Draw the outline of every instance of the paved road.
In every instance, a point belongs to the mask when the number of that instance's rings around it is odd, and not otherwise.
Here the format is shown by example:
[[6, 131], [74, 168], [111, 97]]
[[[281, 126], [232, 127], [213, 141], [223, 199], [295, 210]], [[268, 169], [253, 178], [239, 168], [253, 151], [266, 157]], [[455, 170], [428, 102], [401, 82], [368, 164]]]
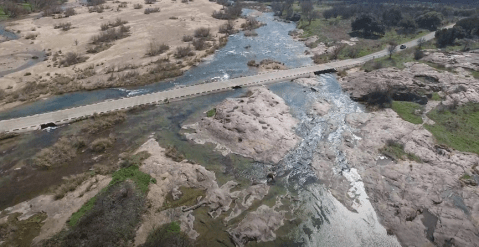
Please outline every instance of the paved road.
[[[63, 124], [79, 118], [90, 116], [96, 113], [104, 113], [131, 108], [144, 105], [153, 104], [161, 104], [167, 101], [174, 101], [228, 90], [232, 90], [235, 86], [245, 87], [268, 84], [278, 82], [290, 80], [303, 77], [308, 77], [314, 72], [334, 69], [335, 70], [357, 66], [370, 60], [388, 55], [387, 50], [383, 50], [360, 58], [344, 60], [325, 64], [307, 66], [293, 69], [263, 73], [251, 76], [235, 78], [225, 81], [221, 81], [176, 88], [170, 90], [132, 97], [106, 101], [90, 105], [83, 106], [19, 118], [0, 121], [0, 132], [18, 132], [39, 129], [40, 125], [48, 123]], [[404, 44], [408, 47], [412, 47], [417, 45], [417, 39]], [[434, 38], [434, 32], [423, 36], [426, 40], [430, 40]]]

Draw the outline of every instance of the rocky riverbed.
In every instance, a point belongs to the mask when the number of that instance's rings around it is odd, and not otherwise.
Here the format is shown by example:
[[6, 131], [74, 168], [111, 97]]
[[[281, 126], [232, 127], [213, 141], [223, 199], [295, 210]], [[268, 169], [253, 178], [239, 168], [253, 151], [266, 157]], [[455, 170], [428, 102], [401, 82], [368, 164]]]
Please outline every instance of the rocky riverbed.
[[225, 154], [232, 152], [252, 158], [258, 161], [277, 164], [298, 142], [300, 138], [295, 134], [294, 129], [298, 121], [291, 116], [289, 109], [284, 100], [264, 87], [250, 88], [244, 97], [233, 99], [227, 99], [213, 109], [210, 117], [205, 117], [195, 124], [184, 126], [195, 131], [192, 133], [186, 133], [186, 137], [198, 143], [202, 143], [209, 142], [217, 144], [217, 149], [222, 151]]

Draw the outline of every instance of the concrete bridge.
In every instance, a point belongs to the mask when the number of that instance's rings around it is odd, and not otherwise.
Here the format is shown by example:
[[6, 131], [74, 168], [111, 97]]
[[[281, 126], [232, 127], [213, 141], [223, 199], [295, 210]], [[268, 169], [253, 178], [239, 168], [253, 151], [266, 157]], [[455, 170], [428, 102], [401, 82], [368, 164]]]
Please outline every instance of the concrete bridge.
[[[338, 61], [325, 64], [307, 66], [303, 67], [265, 73], [245, 77], [241, 77], [228, 80], [174, 88], [169, 90], [131, 97], [105, 101], [94, 104], [82, 106], [24, 117], [0, 121], [0, 132], [20, 132], [38, 129], [43, 125], [47, 124], [56, 125], [64, 124], [82, 118], [90, 116], [96, 113], [98, 114], [133, 108], [133, 107], [154, 104], [162, 104], [168, 102], [235, 89], [235, 88], [262, 85], [308, 77], [315, 73], [330, 72], [357, 66], [375, 58], [383, 57], [388, 55], [387, 50], [383, 50], [360, 58]], [[417, 39], [404, 44], [408, 47], [417, 46]], [[430, 40], [434, 38], [434, 32], [423, 36], [426, 40]]]

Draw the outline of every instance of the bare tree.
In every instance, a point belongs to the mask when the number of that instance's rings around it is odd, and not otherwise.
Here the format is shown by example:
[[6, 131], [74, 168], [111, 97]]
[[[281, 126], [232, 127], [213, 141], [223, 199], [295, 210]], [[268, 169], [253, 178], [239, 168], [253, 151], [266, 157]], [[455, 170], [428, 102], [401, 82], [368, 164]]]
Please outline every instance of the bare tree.
[[397, 43], [393, 41], [392, 41], [388, 43], [390, 44], [389, 45], [387, 49], [389, 56], [390, 60], [391, 59], [392, 55], [395, 51], [397, 46]]
[[419, 49], [423, 48], [422, 47], [426, 42], [425, 38], [423, 37], [421, 37], [421, 38], [417, 40], [417, 44]]

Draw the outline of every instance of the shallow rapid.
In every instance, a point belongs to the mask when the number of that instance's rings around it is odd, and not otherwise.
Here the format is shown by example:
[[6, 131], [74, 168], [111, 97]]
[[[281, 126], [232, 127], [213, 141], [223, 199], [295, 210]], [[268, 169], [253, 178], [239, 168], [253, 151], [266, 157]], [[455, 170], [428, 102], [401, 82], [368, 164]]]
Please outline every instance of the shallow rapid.
[[[347, 114], [364, 111], [364, 109], [342, 92], [334, 74], [325, 74], [315, 78], [322, 84], [317, 92], [293, 82], [286, 82], [267, 86], [275, 93], [282, 97], [291, 108], [293, 116], [300, 120], [296, 132], [302, 139], [301, 143], [276, 166], [258, 163], [252, 167], [252, 171], [246, 171], [244, 175], [248, 177], [263, 179], [268, 169], [276, 171], [280, 183], [284, 184], [290, 194], [296, 195], [301, 209], [295, 213], [295, 217], [301, 218], [301, 222], [292, 237], [299, 246], [400, 246], [395, 237], [387, 235], [386, 230], [379, 222], [377, 215], [368, 199], [360, 177], [356, 169], [350, 167], [346, 158], [339, 150], [342, 140], [343, 131], [352, 129], [344, 122]], [[303, 54], [306, 49], [303, 43], [293, 40], [287, 33], [295, 28], [295, 24], [275, 21], [272, 13], [264, 13], [258, 19], [268, 25], [257, 29], [258, 37], [245, 37], [240, 33], [231, 36], [226, 46], [215, 53], [212, 58], [199, 66], [188, 71], [182, 76], [168, 82], [163, 82], [142, 87], [125, 89], [121, 88], [67, 94], [50, 98], [21, 106], [6, 112], [0, 113], [0, 120], [57, 110], [112, 99], [160, 91], [179, 85], [187, 85], [214, 79], [222, 80], [237, 76], [258, 73], [255, 69], [250, 68], [246, 65], [247, 61], [254, 59], [258, 61], [268, 58], [283, 62], [290, 68], [311, 64], [311, 59]], [[358, 212], [352, 212], [334, 198], [326, 186], [319, 181], [311, 166], [319, 145], [325, 145], [337, 155], [333, 167], [335, 174], [342, 174], [352, 185], [351, 192], [357, 199], [352, 207]], [[310, 105], [320, 99], [329, 101], [332, 107], [327, 114], [321, 117], [309, 114]], [[227, 92], [191, 99], [185, 102], [196, 102], [202, 106], [206, 100], [212, 105], [218, 103], [219, 98], [237, 96], [238, 92]], [[183, 119], [169, 118], [177, 128], [186, 116], [193, 115], [197, 108], [186, 113], [177, 114]], [[145, 126], [152, 121], [144, 121]], [[249, 9], [246, 14], [252, 13]]]

